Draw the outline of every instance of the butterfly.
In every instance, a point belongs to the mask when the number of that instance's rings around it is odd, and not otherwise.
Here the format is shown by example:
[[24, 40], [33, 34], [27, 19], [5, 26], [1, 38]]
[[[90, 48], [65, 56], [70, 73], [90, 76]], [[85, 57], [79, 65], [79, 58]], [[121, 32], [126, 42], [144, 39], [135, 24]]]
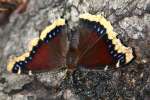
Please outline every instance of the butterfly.
[[[113, 28], [109, 21], [107, 21], [104, 17], [100, 15], [82, 14], [79, 17], [79, 25], [77, 29], [79, 34], [77, 41], [75, 43], [75, 47], [69, 45], [68, 41], [67, 28], [64, 19], [58, 19], [44, 29], [41, 33], [39, 37], [31, 42], [31, 46], [29, 52], [27, 52], [18, 57], [9, 60], [7, 67], [8, 72], [16, 73], [20, 74], [30, 72], [30, 71], [35, 72], [48, 71], [60, 68], [66, 66], [69, 68], [73, 68], [72, 67], [68, 67], [72, 64], [68, 64], [68, 63], [67, 59], [71, 58], [74, 59], [75, 64], [73, 67], [76, 68], [76, 66], [81, 66], [90, 69], [104, 68], [107, 69], [107, 68], [103, 66], [109, 65], [107, 66], [112, 66], [112, 68], [117, 68], [121, 66], [125, 65], [132, 61], [134, 57], [134, 54], [133, 49], [122, 44], [121, 40], [117, 37], [118, 35], [117, 33], [113, 31]], [[74, 55], [76, 56], [71, 56]]]

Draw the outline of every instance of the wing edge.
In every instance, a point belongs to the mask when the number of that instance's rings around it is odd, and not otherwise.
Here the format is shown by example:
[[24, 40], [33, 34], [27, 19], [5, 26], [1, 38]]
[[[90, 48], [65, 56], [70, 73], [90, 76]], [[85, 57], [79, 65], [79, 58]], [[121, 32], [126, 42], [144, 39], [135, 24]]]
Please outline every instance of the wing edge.
[[[54, 29], [59, 26], [64, 26], [65, 24], [65, 20], [63, 19], [59, 19], [55, 20], [51, 25], [49, 25], [45, 28], [44, 28], [39, 37], [40, 38], [32, 39], [34, 40], [29, 42], [28, 51], [22, 54], [21, 56], [10, 58], [7, 63], [7, 71], [9, 72], [13, 72], [13, 68], [16, 63], [20, 61], [24, 61], [27, 57], [30, 57], [30, 54], [33, 50], [34, 46], [38, 45], [39, 41], [44, 41], [44, 40], [49, 32], [50, 32]], [[18, 69], [20, 70], [16, 73], [21, 74], [21, 69]]]
[[[112, 43], [115, 47], [115, 51], [116, 49], [117, 53], [121, 53], [125, 54], [126, 64], [130, 62], [134, 57], [133, 49], [131, 47], [127, 47], [121, 43], [122, 42], [118, 39], [117, 38], [118, 33], [117, 35], [117, 33], [113, 31], [113, 28], [110, 22], [106, 20], [103, 16], [99, 15], [94, 15], [87, 13], [83, 14], [82, 14], [78, 17], [81, 19], [92, 21], [97, 22], [101, 25], [103, 25], [106, 29], [106, 33], [108, 37], [108, 39], [112, 41]], [[118, 61], [117, 65], [119, 63]]]

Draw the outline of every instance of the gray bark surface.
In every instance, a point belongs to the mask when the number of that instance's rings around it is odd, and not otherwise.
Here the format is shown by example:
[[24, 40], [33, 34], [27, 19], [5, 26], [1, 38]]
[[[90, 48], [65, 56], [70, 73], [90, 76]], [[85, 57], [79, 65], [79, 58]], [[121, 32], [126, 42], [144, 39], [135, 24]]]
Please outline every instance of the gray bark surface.
[[[17, 15], [12, 15], [8, 24], [4, 26], [0, 27], [0, 92], [0, 100], [150, 100], [150, 0], [30, 0], [28, 6], [27, 10], [23, 14]], [[112, 24], [114, 28], [114, 31], [118, 33], [123, 42], [129, 46], [134, 47], [136, 52], [136, 59], [130, 64], [122, 68], [115, 70], [111, 71], [95, 71], [97, 72], [82, 70], [77, 70], [74, 74], [74, 76], [68, 74], [68, 75], [64, 81], [63, 78], [65, 75], [65, 71], [63, 70], [53, 72], [43, 73], [38, 74], [34, 76], [22, 75], [17, 75], [11, 74], [6, 71], [6, 67], [8, 58], [12, 55], [19, 55], [26, 51], [27, 49], [28, 42], [32, 39], [39, 36], [40, 31], [51, 22], [58, 18], [58, 17], [63, 16], [68, 22], [70, 30], [74, 30], [79, 14], [83, 13], [88, 12], [92, 14], [103, 14]]]

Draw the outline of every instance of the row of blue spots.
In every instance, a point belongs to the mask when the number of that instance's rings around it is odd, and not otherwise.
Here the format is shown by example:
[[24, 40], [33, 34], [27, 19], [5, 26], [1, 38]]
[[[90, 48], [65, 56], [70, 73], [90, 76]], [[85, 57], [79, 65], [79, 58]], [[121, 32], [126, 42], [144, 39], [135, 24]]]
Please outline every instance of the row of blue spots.
[[93, 21], [91, 22], [87, 20], [83, 20], [84, 25], [83, 23], [84, 27], [85, 27], [89, 28], [96, 32], [98, 35], [98, 36], [102, 37], [106, 32], [106, 29], [101, 25], [100, 24]]
[[[124, 56], [121, 54], [117, 54], [117, 52], [115, 52], [113, 44], [110, 42], [112, 41], [107, 38], [107, 41], [109, 52], [113, 57], [114, 58], [121, 61], [122, 62], [124, 62]], [[104, 28], [102, 27], [104, 26], [98, 25], [94, 25], [94, 29], [98, 34], [101, 38], [106, 32], [106, 29]]]
[[115, 52], [115, 51], [111, 49], [110, 54], [116, 59], [122, 63], [124, 63], [125, 59], [123, 54], [119, 54]]
[[95, 30], [97, 34], [101, 37], [105, 36], [106, 40], [106, 42], [108, 45], [109, 52], [113, 57], [114, 58], [118, 60], [120, 60], [121, 63], [124, 63], [125, 59], [123, 54], [118, 54], [114, 49], [114, 47], [111, 40], [108, 39], [107, 34], [104, 33], [106, 33], [106, 29], [101, 25], [97, 23], [93, 22], [95, 23], [88, 23], [88, 25], [92, 26], [94, 30], [94, 32]]
[[[17, 73], [20, 67], [21, 71], [23, 69], [25, 69], [26, 64], [30, 61], [31, 61], [33, 56], [36, 52], [37, 48], [41, 45], [42, 41], [40, 41], [39, 40], [38, 45], [34, 46], [31, 52], [30, 51], [30, 56], [25, 58], [25, 60], [23, 61], [16, 62], [16, 64], [14, 66], [12, 71], [15, 73]], [[56, 37], [56, 33], [59, 33], [61, 31], [59, 27], [56, 28], [50, 32], [48, 33], [48, 37], [47, 35], [44, 41], [46, 41], [48, 44], [48, 41], [54, 37], [55, 35]]]
[[32, 50], [29, 55], [29, 57], [26, 57], [24, 61], [26, 65], [29, 61], [31, 61], [33, 57], [36, 53], [37, 49], [41, 46], [42, 42], [42, 40], [39, 40], [37, 45], [35, 45], [32, 49]]
[[12, 71], [15, 73], [17, 73], [20, 67], [21, 67], [17, 62], [14, 66]]
[[124, 55], [123, 54], [119, 54], [116, 52], [115, 52], [113, 44], [109, 43], [108, 46], [109, 51], [112, 56], [116, 59], [120, 61], [122, 64], [125, 60]]
[[20, 67], [21, 70], [25, 69], [27, 63], [32, 60], [32, 55], [36, 53], [36, 51], [34, 50], [32, 50], [29, 57], [26, 57], [24, 61], [15, 62], [17, 63], [14, 65], [13, 72], [16, 73], [17, 73]]
[[43, 40], [47, 43], [49, 43], [49, 41], [53, 38], [59, 33], [60, 33], [61, 29], [58, 27], [56, 28], [47, 34], [46, 38]]
[[94, 25], [94, 29], [101, 38], [106, 32], [106, 29], [104, 28], [102, 27], [104, 26], [98, 25]]
[[[32, 60], [33, 55], [34, 55], [41, 44], [42, 43], [44, 42], [40, 40], [39, 40], [37, 45], [33, 47], [32, 52], [31, 50], [30, 55], [31, 56], [27, 57], [26, 56], [25, 63], [27, 63]], [[44, 41], [47, 43], [48, 43], [48, 41], [54, 37], [55, 35], [56, 37], [56, 32], [59, 33], [60, 32], [60, 28], [58, 27], [56, 28], [50, 32], [48, 33], [48, 37], [47, 35]]]
[[36, 52], [35, 48], [36, 49], [37, 49], [37, 45], [36, 47], [35, 45], [30, 53], [30, 56], [25, 58], [25, 60], [23, 61], [16, 62], [15, 66], [14, 64], [13, 72], [16, 73], [17, 73], [20, 67], [21, 71], [23, 69], [25, 69], [26, 64], [30, 61], [32, 60], [33, 53], [34, 55]]
[[119, 63], [124, 63], [125, 61], [125, 55], [123, 54], [118, 54], [117, 58], [118, 60], [119, 61], [121, 62]]
[[112, 47], [111, 49], [109, 49], [110, 54], [115, 58], [117, 57], [117, 52], [116, 54], [115, 49], [114, 51]]
[[114, 49], [114, 47], [110, 39], [109, 41], [107, 41], [109, 51], [111, 55], [115, 58], [116, 58], [117, 54]]
[[40, 45], [42, 44], [42, 40], [39, 40], [37, 45], [36, 45], [33, 47], [31, 52], [30, 53], [31, 56], [33, 56], [36, 52]]
[[18, 63], [17, 61], [12, 70], [13, 73], [17, 73], [19, 69], [25, 69], [25, 65], [27, 64], [23, 61], [19, 61]]
[[[122, 63], [126, 62], [125, 61], [125, 58], [123, 54], [119, 54], [116, 52], [115, 52], [113, 44], [110, 42], [112, 41], [107, 38], [107, 41], [109, 52], [114, 58], [118, 60]], [[98, 34], [101, 38], [104, 34], [105, 36], [106, 30], [102, 25], [95, 24], [97, 25], [94, 25], [94, 29]], [[107, 36], [106, 35], [106, 37], [107, 37]]]

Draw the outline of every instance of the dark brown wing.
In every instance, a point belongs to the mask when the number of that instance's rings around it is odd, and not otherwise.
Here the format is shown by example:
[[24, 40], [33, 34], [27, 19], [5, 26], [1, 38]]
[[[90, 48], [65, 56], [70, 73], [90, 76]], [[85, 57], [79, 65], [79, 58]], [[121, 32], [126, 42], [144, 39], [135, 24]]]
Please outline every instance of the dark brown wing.
[[32, 44], [31, 51], [26, 53], [21, 56], [16, 58], [9, 62], [8, 66], [8, 70], [15, 73], [19, 73], [29, 71], [29, 70], [34, 71], [41, 71], [52, 70], [60, 67], [65, 66], [66, 62], [66, 55], [68, 46], [67, 45], [67, 37], [65, 31], [65, 21], [62, 19], [58, 19], [60, 20], [57, 20], [53, 23], [45, 28], [42, 32], [39, 38], [39, 39], [36, 40], [32, 42]]
[[114, 31], [113, 33], [113, 29], [111, 25], [104, 17], [100, 16], [87, 14], [84, 14], [80, 16], [80, 27], [79, 31], [80, 33], [78, 49], [79, 53], [78, 61], [77, 61], [79, 66], [80, 65], [89, 68], [94, 68], [104, 65], [104, 66], [109, 65], [116, 65], [118, 68], [119, 66], [120, 65], [125, 64], [129, 62], [133, 59], [133, 56], [132, 49], [123, 45], [117, 37], [117, 35]]

